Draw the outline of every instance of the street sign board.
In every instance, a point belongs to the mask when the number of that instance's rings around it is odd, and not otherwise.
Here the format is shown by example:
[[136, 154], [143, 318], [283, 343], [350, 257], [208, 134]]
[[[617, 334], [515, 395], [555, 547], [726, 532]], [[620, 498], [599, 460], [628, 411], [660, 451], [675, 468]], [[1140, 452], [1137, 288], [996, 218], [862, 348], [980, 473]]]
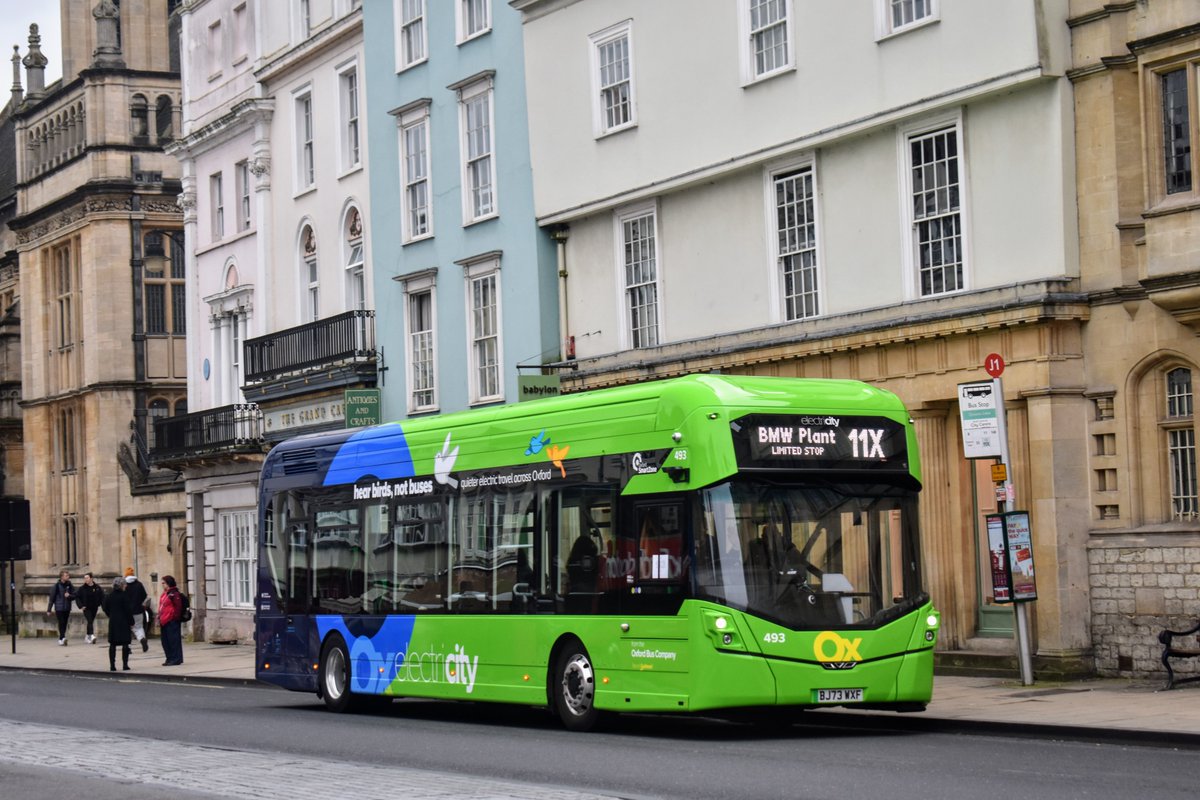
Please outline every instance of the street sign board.
[[344, 419], [346, 428], [363, 427], [380, 423], [380, 389], [362, 389], [346, 390], [344, 394]]
[[1000, 415], [1003, 409], [997, 380], [958, 384], [960, 416], [964, 446], [965, 458], [1003, 457]]
[[535, 374], [519, 374], [518, 379], [518, 401], [534, 400], [549, 397], [557, 396], [561, 393], [560, 380], [558, 374], [547, 375]]
[[999, 378], [1003, 372], [1005, 367], [1005, 362], [1001, 355], [995, 353], [991, 353], [984, 359], [984, 367], [989, 376], [993, 378]]
[[985, 515], [992, 576], [993, 599], [997, 603], [1020, 602], [1036, 600], [1037, 596], [1029, 514], [1026, 510]]

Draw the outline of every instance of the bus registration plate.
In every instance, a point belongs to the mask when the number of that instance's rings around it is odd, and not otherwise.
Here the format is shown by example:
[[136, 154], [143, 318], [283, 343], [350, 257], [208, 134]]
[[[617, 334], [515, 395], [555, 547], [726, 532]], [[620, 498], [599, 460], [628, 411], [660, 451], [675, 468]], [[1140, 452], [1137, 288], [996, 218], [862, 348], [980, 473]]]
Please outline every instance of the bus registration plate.
[[863, 688], [854, 688], [852, 689], [816, 689], [816, 702], [821, 703], [836, 703], [863, 702]]

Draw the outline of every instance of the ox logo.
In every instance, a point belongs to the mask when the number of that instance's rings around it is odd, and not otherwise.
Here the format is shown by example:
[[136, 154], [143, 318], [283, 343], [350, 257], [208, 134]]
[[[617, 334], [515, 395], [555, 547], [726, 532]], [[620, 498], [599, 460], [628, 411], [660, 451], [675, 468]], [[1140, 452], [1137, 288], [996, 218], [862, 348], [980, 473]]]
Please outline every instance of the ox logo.
[[853, 669], [862, 659], [857, 649], [862, 641], [861, 637], [850, 640], [832, 631], [824, 631], [815, 638], [813, 647], [815, 658], [824, 668], [834, 670], [846, 670]]

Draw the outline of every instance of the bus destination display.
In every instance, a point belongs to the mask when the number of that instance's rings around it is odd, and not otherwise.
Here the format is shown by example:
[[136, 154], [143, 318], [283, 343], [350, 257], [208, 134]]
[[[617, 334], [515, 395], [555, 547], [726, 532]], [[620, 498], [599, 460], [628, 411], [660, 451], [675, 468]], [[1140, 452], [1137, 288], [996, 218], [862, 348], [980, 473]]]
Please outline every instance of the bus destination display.
[[903, 426], [889, 419], [880, 417], [850, 417], [838, 415], [820, 415], [804, 416], [755, 414], [734, 421], [732, 428], [740, 465], [763, 468], [829, 468], [872, 469], [907, 468], [905, 432]]

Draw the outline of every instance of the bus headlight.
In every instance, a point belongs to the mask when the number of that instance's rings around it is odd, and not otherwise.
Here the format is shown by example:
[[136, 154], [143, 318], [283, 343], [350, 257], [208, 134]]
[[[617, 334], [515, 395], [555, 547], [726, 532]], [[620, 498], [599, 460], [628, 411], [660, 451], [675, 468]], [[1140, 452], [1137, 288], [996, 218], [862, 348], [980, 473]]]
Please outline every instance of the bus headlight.
[[728, 624], [728, 620], [724, 617], [717, 617], [714, 622], [714, 625], [717, 630], [723, 631], [727, 628]]
[[928, 627], [932, 629], [936, 629], [940, 625], [940, 620], [938, 616], [934, 614], [930, 614], [927, 618], [927, 623]]

